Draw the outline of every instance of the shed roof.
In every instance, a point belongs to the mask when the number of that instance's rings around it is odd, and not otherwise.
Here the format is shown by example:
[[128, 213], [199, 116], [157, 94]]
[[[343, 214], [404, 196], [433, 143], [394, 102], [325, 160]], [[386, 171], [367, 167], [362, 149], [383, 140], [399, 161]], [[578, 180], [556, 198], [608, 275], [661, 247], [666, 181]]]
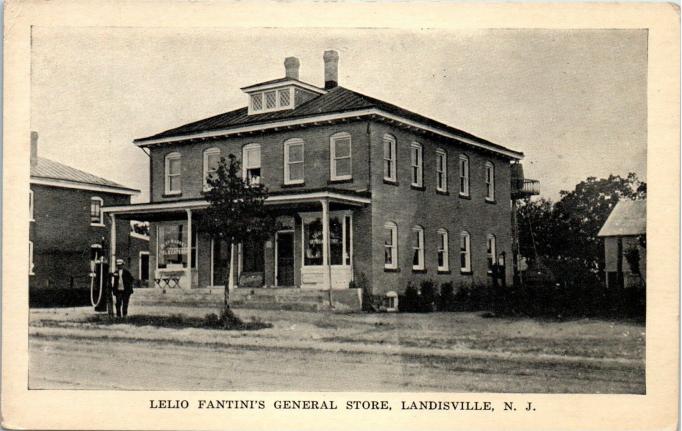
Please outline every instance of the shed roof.
[[621, 200], [616, 205], [598, 234], [599, 237], [616, 236], [630, 236], [646, 234], [646, 200]]

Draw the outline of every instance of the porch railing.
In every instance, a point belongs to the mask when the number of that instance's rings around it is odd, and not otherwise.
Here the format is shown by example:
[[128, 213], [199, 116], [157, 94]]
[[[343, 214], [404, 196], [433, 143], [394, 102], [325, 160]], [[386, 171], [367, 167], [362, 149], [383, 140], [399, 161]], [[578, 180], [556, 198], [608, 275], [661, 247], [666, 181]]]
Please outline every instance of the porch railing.
[[540, 182], [537, 180], [521, 178], [512, 178], [511, 183], [511, 193], [513, 199], [517, 199], [531, 196], [535, 195], [539, 195], [540, 191]]

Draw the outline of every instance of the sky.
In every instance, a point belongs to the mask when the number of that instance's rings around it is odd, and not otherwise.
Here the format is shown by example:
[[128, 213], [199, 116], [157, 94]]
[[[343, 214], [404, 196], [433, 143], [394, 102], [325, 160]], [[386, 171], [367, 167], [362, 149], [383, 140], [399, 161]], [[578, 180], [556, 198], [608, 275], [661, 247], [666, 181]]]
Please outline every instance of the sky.
[[524, 169], [526, 177], [540, 180], [543, 198], [559, 199], [559, 190], [570, 190], [587, 176], [603, 177], [631, 172], [646, 180], [647, 106], [647, 30], [568, 30], [498, 29], [494, 30], [286, 29], [83, 27], [34, 27], [32, 32], [31, 85], [31, 129], [40, 132], [39, 155], [144, 191], [134, 202], [148, 201], [149, 164], [147, 155], [132, 143], [133, 139], [148, 136], [173, 127], [245, 106], [248, 97], [238, 88], [284, 76], [283, 58], [296, 55], [301, 61], [301, 80], [323, 87], [323, 50], [332, 49], [339, 51], [339, 85], [393, 103], [525, 154]]

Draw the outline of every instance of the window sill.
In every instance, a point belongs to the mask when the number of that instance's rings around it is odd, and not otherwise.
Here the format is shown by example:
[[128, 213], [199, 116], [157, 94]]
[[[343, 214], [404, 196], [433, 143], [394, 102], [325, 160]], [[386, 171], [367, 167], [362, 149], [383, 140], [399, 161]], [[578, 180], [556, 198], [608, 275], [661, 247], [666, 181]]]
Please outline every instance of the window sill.
[[459, 197], [459, 198], [469, 200], [471, 200], [471, 196], [469, 195], [461, 194], [460, 192]]
[[448, 196], [451, 194], [446, 190], [438, 190], [437, 188], [436, 193], [440, 195], [444, 195]]
[[29, 275], [30, 276], [35, 276], [35, 273], [34, 272], [30, 272]]
[[347, 183], [351, 183], [353, 182], [353, 178], [351, 177], [348, 178], [344, 177], [343, 178], [333, 179], [328, 180], [327, 184], [336, 184]]
[[487, 198], [485, 200], [486, 203], [491, 204], [497, 204], [497, 201], [493, 199], [492, 200]]
[[90, 226], [93, 227], [105, 227], [105, 224], [101, 223], [91, 223]]
[[397, 180], [393, 180], [385, 178], [384, 177], [383, 182], [384, 184], [398, 186], [399, 184]]
[[35, 222], [35, 219], [30, 219], [29, 222]]
[[425, 191], [425, 186], [419, 186], [411, 183], [410, 188], [414, 190]]
[[427, 273], [427, 270], [422, 268], [412, 268], [412, 272], [415, 273], [420, 273], [424, 274]]
[[470, 270], [466, 271], [460, 271], [460, 274], [463, 275], [473, 275], [473, 272]]
[[306, 183], [302, 182], [296, 182], [294, 183], [284, 183], [279, 186], [282, 188], [289, 188], [304, 187]]
[[174, 192], [172, 193], [166, 193], [162, 194], [162, 198], [177, 197], [182, 196], [182, 192]]
[[384, 267], [384, 272], [393, 273], [398, 273], [400, 272], [400, 268], [390, 268]]
[[440, 274], [451, 274], [451, 271], [450, 270], [438, 269], [437, 273]]

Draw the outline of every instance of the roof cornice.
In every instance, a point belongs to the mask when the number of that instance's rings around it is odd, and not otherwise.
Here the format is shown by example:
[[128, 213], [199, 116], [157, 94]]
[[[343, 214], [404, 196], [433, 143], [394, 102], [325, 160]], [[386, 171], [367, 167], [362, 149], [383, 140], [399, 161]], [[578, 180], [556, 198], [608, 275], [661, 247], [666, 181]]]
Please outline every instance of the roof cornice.
[[141, 141], [137, 140], [133, 141], [136, 146], [143, 147], [183, 141], [193, 139], [200, 139], [222, 137], [236, 134], [247, 133], [294, 126], [302, 126], [321, 122], [341, 120], [369, 116], [376, 116], [448, 138], [462, 142], [469, 145], [519, 160], [525, 156], [522, 152], [501, 148], [441, 129], [412, 120], [375, 108], [367, 108], [339, 113], [325, 114], [293, 119], [278, 120], [257, 124], [233, 127], [226, 129], [162, 138]]

